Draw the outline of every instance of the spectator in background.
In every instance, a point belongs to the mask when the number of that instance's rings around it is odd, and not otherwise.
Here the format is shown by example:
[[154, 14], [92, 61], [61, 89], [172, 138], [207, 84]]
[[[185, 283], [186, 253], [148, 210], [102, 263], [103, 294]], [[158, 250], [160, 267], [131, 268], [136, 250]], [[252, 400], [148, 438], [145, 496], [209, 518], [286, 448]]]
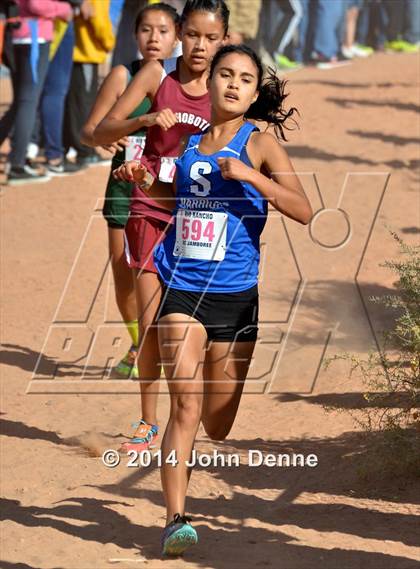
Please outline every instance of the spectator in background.
[[121, 13], [123, 8], [124, 2], [124, 0], [110, 0], [110, 17], [114, 34], [115, 35], [121, 17]]
[[369, 46], [375, 50], [383, 50], [385, 45], [386, 37], [386, 28], [388, 20], [385, 7], [382, 0], [364, 0], [358, 15], [357, 29], [356, 36], [358, 45]]
[[14, 185], [44, 181], [48, 180], [48, 176], [30, 167], [26, 162], [26, 150], [35, 124], [37, 109], [48, 69], [50, 43], [53, 36], [53, 23], [56, 18], [71, 21], [73, 15], [71, 5], [67, 2], [56, 0], [18, 0], [22, 25], [12, 31], [13, 53], [15, 64], [11, 71], [11, 76], [13, 88], [13, 101], [11, 106], [0, 121], [0, 144], [6, 139], [13, 127], [13, 133], [11, 139], [11, 150], [9, 156], [10, 165], [8, 175], [8, 183]]
[[342, 23], [344, 19], [346, 4], [341, 0], [317, 0], [314, 9], [314, 25], [313, 48], [311, 55], [312, 61], [319, 65], [332, 64], [342, 59], [341, 48]]
[[268, 0], [264, 0], [264, 4], [259, 0], [253, 0], [251, 4], [248, 0], [225, 0], [230, 12], [228, 37], [231, 44], [239, 44], [244, 43], [248, 45], [258, 53], [265, 67], [276, 68], [276, 64], [272, 56], [266, 48], [265, 40], [266, 28], [265, 7]]
[[420, 46], [420, 0], [385, 0], [384, 4], [388, 16], [387, 35], [388, 40], [385, 44], [385, 48], [395, 51], [409, 53], [414, 53], [418, 51]]
[[285, 54], [286, 49], [291, 43], [294, 38], [303, 15], [303, 8], [301, 0], [265, 0], [264, 2], [261, 23], [263, 30], [262, 36], [264, 40], [265, 47], [274, 61], [280, 69], [295, 69], [301, 66], [298, 64]]
[[291, 53], [292, 53], [291, 57], [297, 63], [302, 64], [309, 61], [312, 48], [313, 38], [314, 3], [310, 3], [310, 0], [300, 0], [302, 15], [298, 25], [297, 36], [297, 40]]
[[252, 3], [248, 0], [225, 0], [230, 12], [229, 21], [229, 37], [230, 43], [235, 44], [245, 43], [249, 40], [253, 40], [257, 37], [260, 18], [261, 0], [252, 0]]
[[[34, 158], [38, 150], [40, 139], [42, 139], [45, 152], [47, 172], [51, 175], [64, 175], [79, 171], [82, 166], [68, 161], [64, 158], [63, 137], [63, 129], [65, 102], [69, 88], [73, 64], [73, 53], [75, 38], [73, 22], [56, 21], [54, 25], [54, 37], [50, 49], [50, 62], [39, 107], [39, 120], [32, 138], [31, 150], [27, 152], [29, 159]], [[88, 0], [69, 0], [75, 16], [79, 16], [86, 20], [91, 16], [91, 5]]]
[[363, 0], [344, 0], [346, 4], [345, 25], [344, 36], [342, 48], [342, 52], [345, 57], [349, 59], [356, 57], [366, 57], [373, 53], [373, 49], [363, 44], [357, 44], [355, 41], [358, 18], [360, 10], [363, 6]]
[[14, 61], [12, 41], [12, 29], [20, 27], [19, 10], [16, 0], [3, 0], [0, 4], [0, 64], [3, 64], [8, 67], [11, 72], [14, 67]]
[[91, 10], [90, 15], [86, 20], [81, 14], [74, 20], [75, 34], [75, 45], [73, 55], [73, 65], [70, 86], [66, 102], [66, 110], [64, 120], [64, 145], [67, 152], [70, 147], [77, 151], [76, 165], [85, 166], [93, 165], [102, 161], [101, 157], [96, 153], [94, 149], [83, 145], [80, 140], [81, 129], [86, 121], [97, 94], [98, 84], [98, 70], [99, 64], [103, 63], [114, 45], [114, 38], [109, 11], [109, 0], [88, 0]]
[[121, 12], [117, 30], [115, 47], [112, 58], [112, 67], [119, 65], [127, 65], [138, 58], [138, 48], [132, 33], [133, 24], [139, 11], [147, 4], [147, 0], [125, 0]]

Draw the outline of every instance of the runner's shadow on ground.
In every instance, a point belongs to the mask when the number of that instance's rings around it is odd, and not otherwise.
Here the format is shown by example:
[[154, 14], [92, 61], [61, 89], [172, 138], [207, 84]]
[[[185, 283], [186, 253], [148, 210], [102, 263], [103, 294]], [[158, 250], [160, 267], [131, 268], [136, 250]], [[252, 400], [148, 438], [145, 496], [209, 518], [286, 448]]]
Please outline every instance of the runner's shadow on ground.
[[340, 161], [345, 162], [349, 162], [356, 165], [377, 166], [386, 166], [391, 169], [413, 169], [418, 168], [419, 163], [418, 159], [402, 160], [381, 160], [375, 161], [355, 155], [336, 154], [322, 149], [313, 147], [306, 145], [293, 146], [288, 144], [287, 149], [288, 154], [291, 159], [300, 159], [317, 160], [327, 162]]
[[[25, 563], [15, 563], [2, 560], [1, 561], [1, 565], [2, 569], [40, 569], [42, 568], [37, 568], [31, 565], [29, 565]], [[55, 567], [50, 568], [53, 569], [59, 569], [61, 568]]]
[[343, 99], [331, 97], [327, 97], [326, 101], [333, 103], [342, 108], [350, 108], [355, 105], [357, 106], [378, 107], [391, 107], [395, 110], [406, 111], [411, 111], [417, 113], [420, 111], [420, 106], [414, 103], [406, 103], [396, 100], [384, 100], [380, 101], [372, 99]]
[[[420, 501], [420, 479], [408, 476], [399, 478], [378, 471], [375, 464], [362, 464], [362, 458], [371, 456], [372, 451], [384, 443], [385, 437], [382, 432], [347, 432], [335, 438], [310, 438], [303, 440], [273, 441], [253, 440], [229, 440], [222, 446], [223, 452], [236, 452], [241, 451], [247, 453], [249, 449], [258, 449], [264, 454], [315, 454], [318, 458], [318, 465], [313, 468], [306, 468], [247, 467], [246, 487], [258, 489], [272, 488], [283, 490], [278, 502], [283, 504], [292, 502], [303, 492], [322, 493], [340, 496], [346, 496], [352, 500], [361, 499], [382, 500], [399, 503], [411, 502], [419, 505]], [[215, 468], [215, 475], [231, 485], [235, 485], [235, 468]]]
[[96, 366], [88, 366], [80, 365], [80, 359], [73, 362], [62, 362], [39, 352], [35, 351], [30, 348], [13, 344], [3, 343], [0, 355], [0, 363], [21, 369], [29, 372], [34, 373], [36, 368], [37, 376], [41, 376], [53, 380], [56, 378], [74, 377], [97, 378], [101, 379], [105, 368]]
[[301, 80], [297, 79], [292, 82], [295, 84], [315, 84], [329, 86], [336, 88], [343, 89], [368, 89], [377, 87], [382, 88], [405, 87], [416, 87], [416, 85], [411, 83], [405, 82], [392, 83], [390, 82], [370, 83], [364, 82], [341, 82], [329, 80], [309, 79], [305, 79]]
[[[306, 506], [299, 505], [278, 511], [276, 502], [263, 500], [236, 492], [231, 500], [190, 499], [191, 509], [194, 514], [201, 545], [188, 552], [188, 561], [216, 569], [228, 567], [252, 567], [262, 565], [278, 566], [278, 559], [287, 560], [287, 569], [307, 567], [324, 567], [329, 569], [363, 567], [374, 569], [394, 569], [398, 566], [406, 568], [415, 567], [415, 563], [406, 558], [367, 551], [352, 551], [336, 548], [330, 550], [297, 544], [293, 536], [279, 529], [271, 530], [270, 526], [289, 524], [314, 527], [322, 517], [329, 520], [327, 527], [337, 532], [336, 520], [342, 518], [342, 508], [332, 515], [334, 509], [325, 507], [311, 510], [312, 505]], [[32, 506], [23, 506], [19, 501], [5, 499], [2, 504], [1, 517], [27, 527], [48, 527], [77, 538], [102, 544], [112, 543], [123, 549], [139, 549], [142, 556], [153, 561], [160, 558], [159, 546], [161, 531], [160, 527], [147, 527], [131, 522], [129, 518], [108, 507], [114, 505], [130, 507], [134, 505], [125, 502], [87, 498], [71, 498], [51, 508]], [[261, 519], [261, 510], [265, 511], [264, 520], [267, 527], [252, 527], [251, 519]], [[147, 491], [145, 497], [154, 498], [158, 492]], [[84, 526], [72, 524], [71, 520], [87, 522]], [[248, 513], [249, 522], [241, 518], [244, 512]], [[227, 517], [229, 521], [219, 521], [218, 516]]]
[[291, 159], [301, 159], [316, 160], [328, 162], [337, 161], [350, 162], [353, 164], [359, 165], [378, 166], [381, 162], [372, 160], [355, 155], [337, 154], [318, 148], [306, 145], [301, 145], [297, 146], [291, 145], [287, 145], [287, 153]]
[[[291, 532], [285, 531], [271, 531], [267, 529], [254, 527], [250, 524], [244, 525], [240, 522], [229, 528], [222, 521], [217, 528], [200, 524], [200, 518], [196, 516], [196, 527], [199, 534], [199, 546], [187, 553], [188, 560], [215, 569], [224, 569], [228, 567], [246, 568], [265, 566], [288, 569], [300, 568], [323, 569], [352, 569], [356, 568], [371, 569], [394, 569], [398, 567], [406, 569], [415, 568], [417, 562], [402, 556], [389, 555], [368, 551], [348, 550], [337, 547], [326, 548], [301, 545]], [[320, 538], [324, 547], [328, 542], [328, 535]], [[278, 524], [288, 524], [288, 519], [278, 519]], [[246, 502], [241, 505], [248, 508], [252, 506], [252, 502]], [[203, 524], [209, 524], [208, 516], [203, 516]], [[223, 509], [214, 515], [226, 515]], [[272, 508], [271, 503], [266, 503], [265, 508]], [[249, 518], [254, 518], [251, 511]]]
[[379, 140], [385, 143], [390, 143], [394, 145], [399, 146], [405, 145], [414, 144], [418, 145], [419, 139], [415, 137], [404, 137], [402, 136], [385, 134], [381, 132], [372, 132], [357, 130], [348, 130], [347, 133], [361, 138], [365, 138], [375, 140]]
[[[90, 432], [82, 433], [78, 436], [64, 438], [59, 436], [55, 431], [47, 431], [34, 426], [30, 426], [20, 421], [14, 421], [7, 419], [0, 419], [0, 431], [3, 436], [14, 437], [14, 438], [32, 440], [40, 440], [67, 447], [69, 452], [80, 454], [87, 456], [99, 456], [103, 453], [97, 450], [106, 440], [113, 444], [115, 439], [121, 440], [121, 434], [111, 435], [112, 434], [102, 432], [94, 434], [98, 441], [89, 439]], [[104, 437], [100, 441], [99, 437]]]
[[[49, 527], [84, 540], [97, 542], [102, 544], [113, 543], [119, 547], [126, 549], [140, 546], [140, 542], [152, 543], [159, 535], [158, 528], [144, 528], [133, 523], [125, 516], [113, 510], [110, 506], [125, 506], [129, 508], [134, 506], [125, 502], [81, 497], [69, 498], [50, 508], [41, 506], [23, 506], [18, 500], [2, 499], [0, 520], [9, 520], [27, 527]], [[67, 520], [74, 520], [86, 522], [83, 526], [73, 524]]]
[[400, 229], [401, 233], [408, 234], [420, 234], [420, 229], [419, 227], [411, 226], [412, 227], [407, 227]]
[[46, 431], [33, 426], [29, 426], [22, 422], [5, 419], [0, 419], [0, 431], [3, 436], [15, 437], [22, 439], [41, 440], [51, 442], [55, 444], [62, 445], [66, 444], [64, 440], [53, 431]]
[[[241, 456], [241, 467], [208, 467], [205, 471], [221, 481], [219, 495], [211, 498], [203, 485], [203, 497], [194, 496], [187, 499], [188, 512], [192, 514], [200, 534], [200, 547], [188, 554], [188, 558], [207, 567], [220, 568], [233, 565], [241, 559], [249, 566], [276, 564], [276, 559], [287, 559], [287, 569], [306, 567], [324, 567], [328, 569], [361, 567], [388, 569], [416, 567], [415, 561], [405, 557], [372, 552], [372, 544], [361, 540], [401, 542], [408, 546], [420, 545], [417, 530], [418, 518], [412, 514], [393, 513], [389, 502], [402, 503], [419, 503], [419, 480], [408, 480], [404, 484], [397, 479], [361, 479], [358, 472], [360, 456], [368, 453], [378, 442], [378, 434], [372, 433], [367, 438], [359, 433], [347, 433], [333, 439], [317, 439], [281, 441], [245, 440], [228, 440], [223, 444], [214, 444], [206, 439], [197, 442], [201, 452], [211, 452], [216, 447], [222, 454], [237, 453]], [[150, 474], [150, 469], [144, 468], [133, 472], [118, 484], [93, 486], [104, 492], [131, 499], [147, 500], [160, 507], [164, 506], [161, 491], [148, 489], [148, 482], [144, 478]], [[247, 466], [248, 449], [256, 449], [266, 454], [317, 454], [319, 464], [316, 468]], [[288, 525], [297, 527], [302, 532], [309, 531], [312, 538], [316, 532], [321, 536], [319, 549], [296, 544], [295, 532], [287, 533]], [[351, 550], [334, 548], [329, 550], [324, 548], [337, 532], [343, 533], [346, 544], [352, 538]], [[194, 479], [200, 476], [202, 468], [197, 467], [193, 474]], [[388, 504], [383, 508], [377, 503], [384, 499]], [[142, 552], [147, 556], [150, 552], [142, 546]]]
[[[211, 475], [221, 480], [220, 495], [212, 499], [205, 490], [202, 497], [189, 497], [188, 508], [193, 515], [200, 535], [200, 546], [187, 555], [189, 560], [216, 569], [232, 566], [276, 565], [277, 558], [287, 559], [287, 569], [322, 566], [328, 569], [361, 567], [388, 569], [416, 567], [413, 561], [407, 558], [372, 552], [370, 544], [353, 542], [351, 550], [323, 548], [323, 543], [328, 543], [328, 532], [338, 532], [361, 539], [385, 540], [414, 546], [418, 541], [416, 534], [417, 520], [415, 516], [392, 512], [391, 508], [381, 511], [367, 503], [359, 503], [358, 499], [383, 499], [389, 502], [417, 501], [420, 495], [412, 483], [408, 500], [406, 490], [398, 487], [398, 481], [368, 485], [359, 480], [356, 473], [359, 453], [369, 452], [369, 445], [359, 434], [349, 433], [333, 439], [311, 439], [300, 441], [229, 440], [224, 444], [215, 445], [206, 439], [199, 441], [201, 452], [209, 452], [216, 447], [222, 453], [238, 453], [245, 456], [249, 449], [258, 449], [264, 454], [297, 453], [318, 455], [319, 467], [313, 468], [248, 467], [245, 460], [240, 467], [206, 469]], [[138, 548], [148, 559], [159, 559], [160, 527], [144, 527], [129, 520], [130, 509], [123, 515], [113, 510], [112, 506], [136, 507], [135, 500], [148, 500], [159, 507], [163, 506], [162, 493], [156, 490], [149, 490], [141, 480], [152, 471], [146, 468], [131, 473], [118, 484], [94, 486], [103, 492], [129, 498], [130, 502], [95, 498], [70, 498], [51, 507], [23, 506], [16, 500], [5, 500], [1, 509], [3, 518], [28, 527], [49, 527], [81, 539], [105, 544], [111, 542], [124, 549]], [[302, 531], [318, 532], [323, 535], [320, 547], [298, 545], [295, 536], [287, 533], [288, 525], [298, 527]], [[87, 522], [84, 526], [71, 524], [71, 519]], [[200, 468], [193, 473], [193, 478], [200, 477]], [[264, 498], [267, 491], [275, 498]], [[261, 527], [255, 527], [254, 519]], [[226, 488], [230, 497], [225, 497]]]
[[[407, 393], [397, 393], [384, 397], [384, 393], [378, 392], [377, 393], [369, 392], [369, 400], [366, 398], [364, 393], [358, 392], [350, 392], [346, 393], [325, 393], [314, 395], [302, 395], [294, 393], [287, 393], [276, 396], [279, 402], [288, 402], [303, 401], [306, 403], [325, 406], [327, 408], [352, 409], [383, 408], [387, 408], [391, 407], [398, 408], [407, 405], [412, 401]], [[379, 395], [379, 399], [375, 398]]]

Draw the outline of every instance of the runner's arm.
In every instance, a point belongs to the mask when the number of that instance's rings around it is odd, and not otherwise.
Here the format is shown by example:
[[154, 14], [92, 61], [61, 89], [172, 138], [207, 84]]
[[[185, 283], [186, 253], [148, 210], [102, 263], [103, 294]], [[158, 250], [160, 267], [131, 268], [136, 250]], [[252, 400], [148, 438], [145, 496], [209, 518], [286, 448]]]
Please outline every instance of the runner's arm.
[[176, 177], [176, 172], [172, 183], [166, 183], [154, 178], [140, 162], [136, 161], [127, 161], [112, 172], [114, 179], [135, 183], [139, 185], [143, 192], [160, 203], [165, 208], [171, 210], [175, 207]]
[[[171, 199], [174, 203], [174, 196], [176, 196], [176, 182], [177, 172], [175, 171], [174, 179], [172, 183], [167, 183], [154, 179], [144, 166], [138, 161], [133, 160], [127, 161], [112, 172], [113, 178], [128, 182], [138, 183], [145, 193], [154, 198], [160, 198]], [[189, 136], [184, 136], [180, 142], [179, 155], [182, 155], [188, 143]]]
[[153, 99], [159, 87], [162, 73], [162, 64], [158, 61], [151, 61], [144, 65], [136, 75], [122, 95], [108, 113], [97, 126], [94, 132], [94, 137], [97, 143], [102, 144], [108, 144], [113, 142], [138, 130], [151, 126], [155, 123], [157, 113], [148, 114], [133, 118], [127, 118], [146, 97]]

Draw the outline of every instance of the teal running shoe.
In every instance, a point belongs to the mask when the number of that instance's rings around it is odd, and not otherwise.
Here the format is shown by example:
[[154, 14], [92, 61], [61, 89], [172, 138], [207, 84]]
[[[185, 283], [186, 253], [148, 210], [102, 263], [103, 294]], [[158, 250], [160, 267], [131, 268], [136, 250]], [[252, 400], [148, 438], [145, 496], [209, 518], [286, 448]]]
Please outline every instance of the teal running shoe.
[[189, 547], [198, 543], [198, 536], [196, 530], [190, 525], [191, 518], [186, 516], [182, 516], [178, 513], [174, 515], [174, 520], [164, 528], [162, 539], [162, 554], [169, 556], [181, 556]]

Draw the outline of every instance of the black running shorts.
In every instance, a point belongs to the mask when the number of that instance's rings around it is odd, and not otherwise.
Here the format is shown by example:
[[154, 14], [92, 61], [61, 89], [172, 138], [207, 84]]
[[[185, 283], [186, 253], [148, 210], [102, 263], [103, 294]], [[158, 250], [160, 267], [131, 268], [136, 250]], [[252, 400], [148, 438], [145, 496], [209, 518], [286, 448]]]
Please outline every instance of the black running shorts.
[[158, 320], [166, 315], [177, 313], [185, 314], [196, 319], [205, 327], [209, 340], [217, 342], [245, 342], [256, 341], [258, 329], [258, 308], [259, 304], [258, 287], [257, 285], [247, 290], [233, 293], [219, 293], [193, 292], [169, 288], [165, 288], [157, 317]]

